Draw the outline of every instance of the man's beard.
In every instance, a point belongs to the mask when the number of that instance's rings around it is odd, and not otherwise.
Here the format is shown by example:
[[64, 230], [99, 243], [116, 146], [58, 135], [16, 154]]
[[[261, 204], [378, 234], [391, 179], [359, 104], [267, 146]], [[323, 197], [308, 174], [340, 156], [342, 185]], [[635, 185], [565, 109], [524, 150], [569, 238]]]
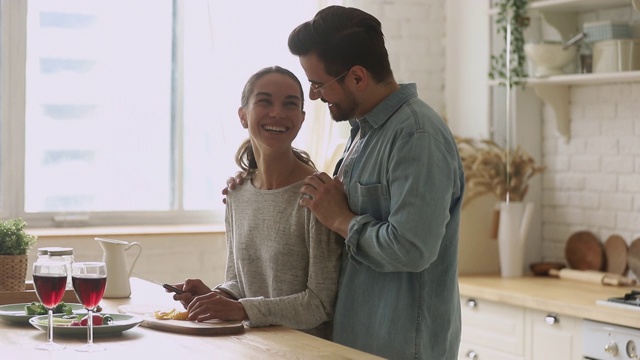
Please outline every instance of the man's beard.
[[343, 87], [345, 95], [345, 99], [339, 104], [335, 103], [329, 108], [330, 115], [335, 122], [339, 122], [346, 121], [356, 118], [356, 113], [358, 106], [356, 99], [352, 92], [345, 87]]

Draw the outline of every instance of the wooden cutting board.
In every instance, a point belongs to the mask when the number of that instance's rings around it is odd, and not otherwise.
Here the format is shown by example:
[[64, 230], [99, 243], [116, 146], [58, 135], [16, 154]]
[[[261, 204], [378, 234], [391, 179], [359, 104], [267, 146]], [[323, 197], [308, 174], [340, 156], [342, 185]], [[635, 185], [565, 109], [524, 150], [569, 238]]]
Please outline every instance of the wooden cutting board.
[[628, 249], [627, 260], [629, 268], [637, 278], [640, 278], [640, 237], [631, 242], [631, 244]]
[[120, 313], [134, 314], [142, 317], [143, 320], [141, 326], [162, 331], [193, 335], [202, 335], [206, 336], [238, 334], [244, 332], [244, 326], [242, 321], [227, 321], [213, 320], [202, 322], [198, 322], [183, 320], [159, 320], [152, 316], [153, 311], [163, 309], [156, 309], [151, 306], [121, 305], [118, 309]]
[[604, 249], [606, 261], [606, 272], [622, 275], [626, 274], [628, 268], [627, 264], [628, 246], [625, 240], [621, 237], [617, 235], [612, 235], [604, 242]]
[[565, 247], [565, 256], [568, 264], [571, 269], [584, 270], [592, 270], [599, 271], [603, 270], [605, 260], [603, 246], [595, 235], [588, 231], [580, 231], [571, 235], [568, 240]]

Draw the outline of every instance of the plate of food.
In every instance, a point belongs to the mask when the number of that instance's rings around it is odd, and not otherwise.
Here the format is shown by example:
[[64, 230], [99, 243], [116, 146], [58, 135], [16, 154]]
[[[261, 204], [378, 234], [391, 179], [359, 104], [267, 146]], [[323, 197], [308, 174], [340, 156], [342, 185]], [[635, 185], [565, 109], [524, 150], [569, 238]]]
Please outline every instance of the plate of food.
[[[0, 305], [0, 319], [11, 323], [22, 324], [27, 324], [32, 317], [47, 314], [47, 310], [40, 302], [34, 302], [30, 303], [20, 303], [16, 304]], [[79, 314], [86, 314], [87, 312], [81, 304], [61, 302], [54, 310], [54, 314], [68, 315]]]
[[[118, 334], [122, 332], [133, 328], [137, 326], [142, 322], [142, 318], [137, 316], [122, 314], [99, 313], [93, 315], [93, 331], [94, 335], [107, 335]], [[73, 317], [58, 314], [53, 316], [53, 331], [55, 335], [87, 336], [87, 315], [80, 315]], [[32, 317], [28, 322], [35, 327], [43, 331], [47, 331], [48, 327], [48, 315]]]

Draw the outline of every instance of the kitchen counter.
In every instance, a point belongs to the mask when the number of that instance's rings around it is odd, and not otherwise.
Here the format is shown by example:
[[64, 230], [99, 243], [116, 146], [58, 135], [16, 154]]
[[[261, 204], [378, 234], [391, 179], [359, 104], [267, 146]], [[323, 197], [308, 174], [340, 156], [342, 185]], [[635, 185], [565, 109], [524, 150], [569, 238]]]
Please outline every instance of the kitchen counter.
[[[91, 354], [81, 353], [73, 350], [86, 342], [86, 337], [54, 336], [54, 341], [68, 346], [64, 350], [50, 353], [34, 349], [35, 345], [46, 342], [46, 333], [33, 327], [29, 324], [17, 325], [0, 320], [0, 358], [4, 360], [25, 359], [117, 359], [175, 359], [179, 358], [254, 359], [379, 359], [378, 357], [294, 330], [282, 327], [246, 328], [244, 333], [235, 335], [203, 336], [188, 335], [159, 331], [139, 326], [116, 335], [95, 336], [94, 341], [107, 347], [107, 351]], [[172, 294], [166, 293], [162, 287], [136, 278], [131, 278], [132, 294], [131, 298], [121, 299], [103, 299], [101, 305], [106, 313], [117, 313], [120, 305], [158, 306], [160, 310], [167, 307], [181, 308], [181, 305], [172, 299]]]
[[575, 317], [636, 328], [640, 328], [640, 307], [626, 306], [622, 307], [595, 304], [597, 300], [605, 300], [612, 297], [620, 297], [637, 287], [607, 286], [549, 277], [537, 277], [503, 278], [496, 276], [461, 276], [459, 280], [460, 292], [462, 297], [490, 300], [500, 303], [518, 306], [531, 309], [568, 315]]

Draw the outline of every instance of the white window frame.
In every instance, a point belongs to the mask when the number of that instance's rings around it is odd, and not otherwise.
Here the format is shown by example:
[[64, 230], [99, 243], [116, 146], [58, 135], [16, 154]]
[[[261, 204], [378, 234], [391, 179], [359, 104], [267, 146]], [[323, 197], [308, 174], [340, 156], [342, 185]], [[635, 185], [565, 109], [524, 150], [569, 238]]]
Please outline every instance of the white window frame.
[[[27, 1], [0, 0], [0, 85], [0, 215], [2, 219], [19, 217], [25, 219], [30, 228], [53, 227], [126, 226], [135, 225], [208, 224], [224, 224], [224, 210], [191, 211], [187, 210], [152, 211], [128, 212], [54, 213], [28, 213], [24, 212], [25, 196], [25, 105], [27, 18]], [[307, 119], [307, 123], [316, 123], [311, 131], [313, 136], [305, 150], [309, 152], [321, 170], [331, 172], [329, 168], [334, 164], [348, 135], [348, 126], [334, 126], [333, 121], [328, 120], [325, 106], [320, 102], [306, 101], [306, 107], [315, 106], [318, 119], [312, 122]], [[173, 116], [174, 126], [174, 159], [181, 159], [174, 162], [174, 185], [176, 190], [174, 194], [173, 205], [175, 209], [181, 209], [183, 196], [182, 181], [182, 119], [181, 115], [182, 99], [174, 97], [172, 106], [177, 114]], [[174, 70], [174, 77], [182, 71], [180, 56], [179, 55]], [[318, 0], [320, 7], [328, 5], [332, 1]], [[181, 31], [177, 31], [175, 35], [180, 48]], [[179, 14], [181, 0], [175, 2], [176, 10]], [[307, 79], [300, 78], [304, 88]], [[222, 195], [216, 200], [222, 202]], [[225, 184], [220, 184], [221, 191]], [[173, 86], [181, 86], [179, 82]]]

